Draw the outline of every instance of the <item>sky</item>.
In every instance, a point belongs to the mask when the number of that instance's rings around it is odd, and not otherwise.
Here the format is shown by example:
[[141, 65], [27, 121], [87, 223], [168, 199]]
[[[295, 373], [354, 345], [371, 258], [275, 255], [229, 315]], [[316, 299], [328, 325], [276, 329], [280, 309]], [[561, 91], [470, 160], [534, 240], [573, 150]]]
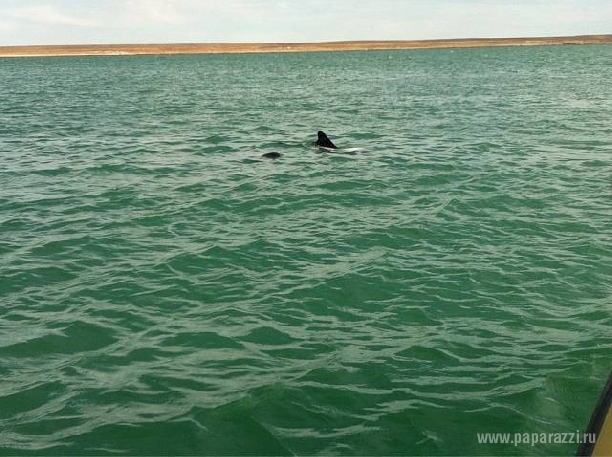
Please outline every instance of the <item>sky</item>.
[[592, 34], [612, 34], [612, 0], [0, 0], [0, 45], [63, 44], [239, 42], [309, 42], [355, 40], [395, 40], [458, 38], [557, 36]]

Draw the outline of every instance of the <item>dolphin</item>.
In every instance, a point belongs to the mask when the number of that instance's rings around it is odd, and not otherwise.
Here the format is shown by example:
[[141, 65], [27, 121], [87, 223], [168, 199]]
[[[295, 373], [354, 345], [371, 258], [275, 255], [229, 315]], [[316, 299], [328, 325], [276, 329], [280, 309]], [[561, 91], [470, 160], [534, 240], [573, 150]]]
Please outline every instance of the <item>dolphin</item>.
[[314, 143], [316, 146], [333, 149], [337, 149], [337, 148], [322, 130], [317, 132], [318, 137], [317, 141]]
[[282, 154], [278, 152], [268, 152], [268, 153], [261, 154], [263, 158], [276, 159], [282, 156]]

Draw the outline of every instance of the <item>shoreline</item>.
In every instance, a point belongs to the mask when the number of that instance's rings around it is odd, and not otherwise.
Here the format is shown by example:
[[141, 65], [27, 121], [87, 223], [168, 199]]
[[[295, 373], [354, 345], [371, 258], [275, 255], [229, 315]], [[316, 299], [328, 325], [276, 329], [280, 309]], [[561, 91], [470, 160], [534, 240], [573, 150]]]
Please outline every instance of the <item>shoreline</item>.
[[42, 45], [0, 46], [0, 57], [49, 57], [74, 56], [156, 55], [267, 53], [346, 51], [391, 50], [416, 49], [435, 49], [514, 46], [605, 44], [612, 44], [612, 35], [583, 35], [579, 36], [555, 37], [501, 38], [419, 40], [357, 41], [322, 42], [314, 43], [192, 43], [170, 44], [102, 44], [80, 45]]

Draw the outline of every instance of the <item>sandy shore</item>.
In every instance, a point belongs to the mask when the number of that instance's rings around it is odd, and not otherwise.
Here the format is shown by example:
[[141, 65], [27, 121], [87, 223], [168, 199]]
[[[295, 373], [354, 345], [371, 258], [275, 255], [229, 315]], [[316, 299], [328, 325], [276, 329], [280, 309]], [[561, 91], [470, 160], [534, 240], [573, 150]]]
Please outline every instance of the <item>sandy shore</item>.
[[45, 45], [23, 46], [0, 46], [0, 57], [78, 56], [142, 55], [198, 54], [243, 53], [301, 52], [412, 49], [449, 48], [505, 46], [553, 45], [568, 44], [591, 44], [612, 43], [612, 35], [589, 35], [586, 36], [514, 38], [472, 39], [392, 41], [360, 41], [305, 43], [235, 43], [183, 44], [121, 44], [99, 45]]

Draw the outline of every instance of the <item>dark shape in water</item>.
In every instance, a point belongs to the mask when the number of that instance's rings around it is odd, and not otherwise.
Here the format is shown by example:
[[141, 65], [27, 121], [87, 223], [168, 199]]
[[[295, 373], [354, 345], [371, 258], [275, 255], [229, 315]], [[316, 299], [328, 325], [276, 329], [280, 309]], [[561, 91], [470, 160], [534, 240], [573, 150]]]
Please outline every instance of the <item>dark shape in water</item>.
[[272, 159], [276, 159], [281, 157], [282, 155], [281, 153], [277, 152], [270, 152], [262, 154], [262, 157]]
[[318, 137], [317, 141], [315, 143], [316, 146], [328, 148], [333, 149], [337, 149], [337, 148], [331, 141], [327, 136], [325, 132], [321, 131], [317, 132]]

